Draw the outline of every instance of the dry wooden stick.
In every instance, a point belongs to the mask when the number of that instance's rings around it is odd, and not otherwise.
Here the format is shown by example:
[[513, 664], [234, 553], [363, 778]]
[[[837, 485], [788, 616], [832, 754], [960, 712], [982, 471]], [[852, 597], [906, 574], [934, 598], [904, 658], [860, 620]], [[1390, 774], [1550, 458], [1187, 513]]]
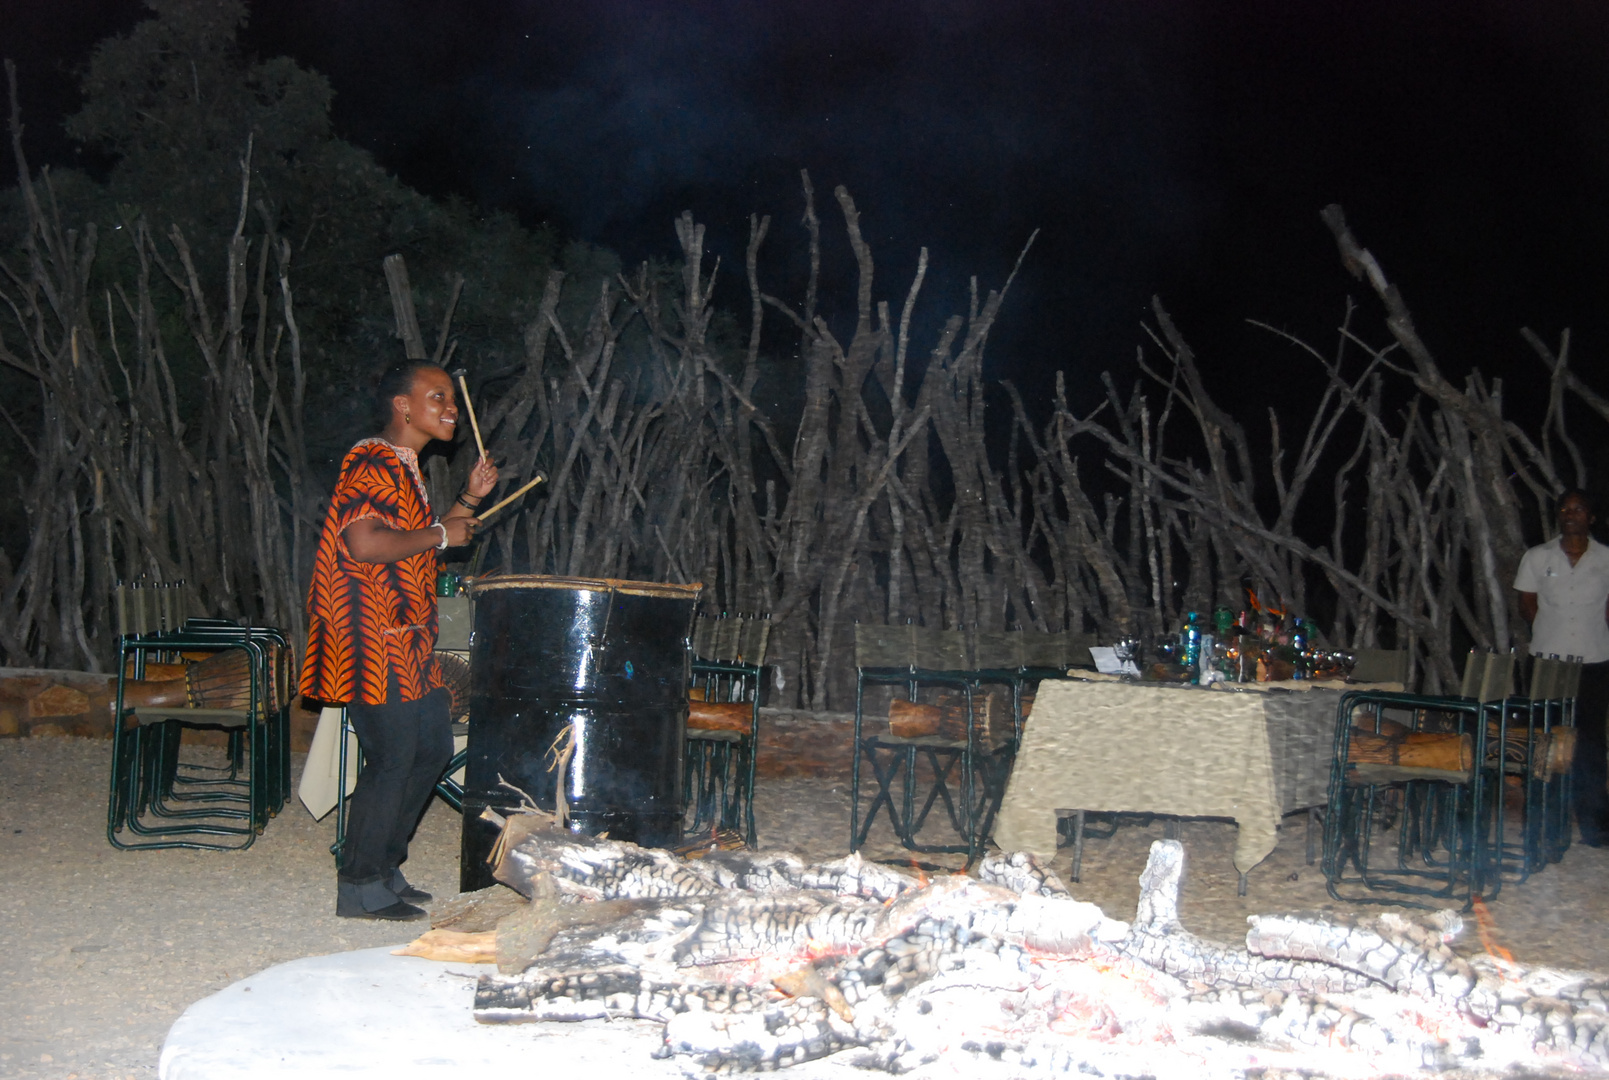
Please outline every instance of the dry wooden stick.
[[461, 372], [458, 377], [463, 394], [465, 406], [468, 413], [479, 454], [481, 460], [485, 460], [487, 456], [475, 412], [469, 392], [465, 375]]
[[475, 515], [482, 523], [486, 519], [517, 499], [529, 490], [546, 479], [545, 475], [540, 473], [531, 480], [511, 494], [482, 513]]

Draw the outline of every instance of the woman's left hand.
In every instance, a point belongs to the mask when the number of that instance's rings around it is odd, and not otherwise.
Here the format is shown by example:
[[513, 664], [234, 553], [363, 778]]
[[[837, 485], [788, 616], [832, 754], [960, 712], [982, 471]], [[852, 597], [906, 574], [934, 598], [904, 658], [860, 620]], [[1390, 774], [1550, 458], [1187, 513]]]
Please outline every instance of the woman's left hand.
[[480, 459], [470, 470], [467, 483], [467, 491], [473, 497], [484, 497], [496, 486], [499, 474], [496, 466], [489, 455]]

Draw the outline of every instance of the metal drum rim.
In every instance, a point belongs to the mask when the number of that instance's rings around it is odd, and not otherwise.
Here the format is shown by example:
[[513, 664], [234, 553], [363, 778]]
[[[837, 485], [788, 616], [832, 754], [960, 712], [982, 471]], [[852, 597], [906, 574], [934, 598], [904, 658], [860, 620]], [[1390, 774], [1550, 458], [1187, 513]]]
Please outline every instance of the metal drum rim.
[[473, 599], [483, 593], [501, 590], [530, 589], [555, 589], [618, 593], [672, 599], [697, 599], [703, 588], [702, 582], [687, 584], [648, 582], [623, 579], [605, 579], [544, 575], [500, 575], [493, 577], [464, 579], [465, 587]]

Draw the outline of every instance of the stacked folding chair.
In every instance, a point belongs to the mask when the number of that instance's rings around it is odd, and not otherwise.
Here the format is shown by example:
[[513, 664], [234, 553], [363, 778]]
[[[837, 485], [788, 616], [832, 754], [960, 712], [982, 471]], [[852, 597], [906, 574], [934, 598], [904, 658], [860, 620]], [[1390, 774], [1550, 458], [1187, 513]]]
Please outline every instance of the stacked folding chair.
[[[1527, 712], [1530, 703], [1512, 695], [1516, 656], [1471, 652], [1459, 695], [1437, 696], [1364, 690], [1344, 693], [1339, 704], [1325, 830], [1323, 866], [1330, 894], [1339, 901], [1432, 907], [1453, 899], [1469, 905], [1475, 896], [1493, 897], [1500, 886], [1505, 815], [1502, 764], [1510, 720]], [[1352, 752], [1356, 730], [1379, 736], [1388, 729], [1387, 711], [1407, 718], [1407, 740], [1429, 738], [1456, 750], [1451, 761], [1437, 764], [1364, 762]], [[1382, 851], [1376, 834], [1384, 831], [1382, 818], [1398, 818], [1395, 851]]]
[[753, 810], [761, 688], [771, 623], [769, 615], [738, 615], [715, 618], [700, 615], [695, 621], [692, 648], [689, 725], [686, 734], [684, 766], [685, 832], [690, 838], [718, 830], [737, 830], [751, 848], [757, 841]]
[[[293, 665], [287, 641], [278, 629], [189, 616], [192, 601], [183, 583], [118, 585], [115, 598], [120, 628], [107, 834], [112, 845], [126, 849], [168, 848], [241, 849], [248, 847], [289, 796], [289, 713]], [[187, 705], [138, 706], [127, 699], [128, 681], [145, 677], [148, 662], [183, 663]], [[225, 707], [208, 706], [195, 664], [204, 658], [240, 652], [242, 661], [228, 672], [231, 699], [245, 699]], [[187, 736], [204, 730], [226, 735], [222, 763]]]
[[[1528, 699], [1519, 700], [1500, 720], [1488, 757], [1488, 768], [1500, 779], [1493, 796], [1505, 805], [1495, 808], [1501, 831], [1495, 835], [1498, 869], [1505, 879], [1522, 881], [1550, 863], [1558, 861], [1570, 844], [1570, 776], [1575, 750], [1574, 706], [1581, 675], [1581, 661], [1539, 656], [1532, 661]], [[1506, 794], [1512, 789], [1521, 795], [1516, 821], [1508, 822]]]

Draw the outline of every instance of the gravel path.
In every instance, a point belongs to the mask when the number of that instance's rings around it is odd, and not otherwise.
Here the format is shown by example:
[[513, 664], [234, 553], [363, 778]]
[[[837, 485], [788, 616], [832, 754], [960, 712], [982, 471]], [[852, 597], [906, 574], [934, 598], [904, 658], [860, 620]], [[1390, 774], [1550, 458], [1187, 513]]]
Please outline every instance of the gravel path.
[[[62, 738], [0, 741], [0, 1063], [0, 1076], [67, 1078], [154, 1077], [160, 1046], [170, 1025], [190, 1003], [264, 967], [300, 957], [408, 941], [420, 925], [372, 923], [334, 918], [333, 815], [317, 823], [294, 800], [247, 852], [119, 852], [103, 836], [110, 743]], [[1609, 851], [1574, 847], [1561, 863], [1521, 887], [1506, 887], [1491, 907], [1495, 938], [1523, 962], [1608, 971]], [[1252, 874], [1249, 897], [1236, 898], [1231, 824], [1186, 822], [1181, 833], [1192, 861], [1182, 905], [1188, 927], [1218, 940], [1240, 939], [1249, 913], [1331, 907], [1316, 868], [1304, 866], [1300, 816], [1288, 819], [1293, 834]], [[755, 808], [762, 846], [789, 848], [811, 859], [835, 856], [847, 849], [848, 785], [818, 780], [762, 781]], [[1163, 834], [1159, 826], [1122, 828], [1113, 839], [1089, 841], [1078, 896], [1098, 903], [1117, 918], [1131, 914], [1149, 842]], [[414, 883], [442, 897], [456, 891], [459, 818], [437, 800], [422, 823], [407, 870]], [[880, 822], [868, 856], [906, 860]], [[922, 856], [933, 865], [955, 865], [955, 857]], [[1054, 867], [1065, 874], [1070, 860], [1065, 848]]]

